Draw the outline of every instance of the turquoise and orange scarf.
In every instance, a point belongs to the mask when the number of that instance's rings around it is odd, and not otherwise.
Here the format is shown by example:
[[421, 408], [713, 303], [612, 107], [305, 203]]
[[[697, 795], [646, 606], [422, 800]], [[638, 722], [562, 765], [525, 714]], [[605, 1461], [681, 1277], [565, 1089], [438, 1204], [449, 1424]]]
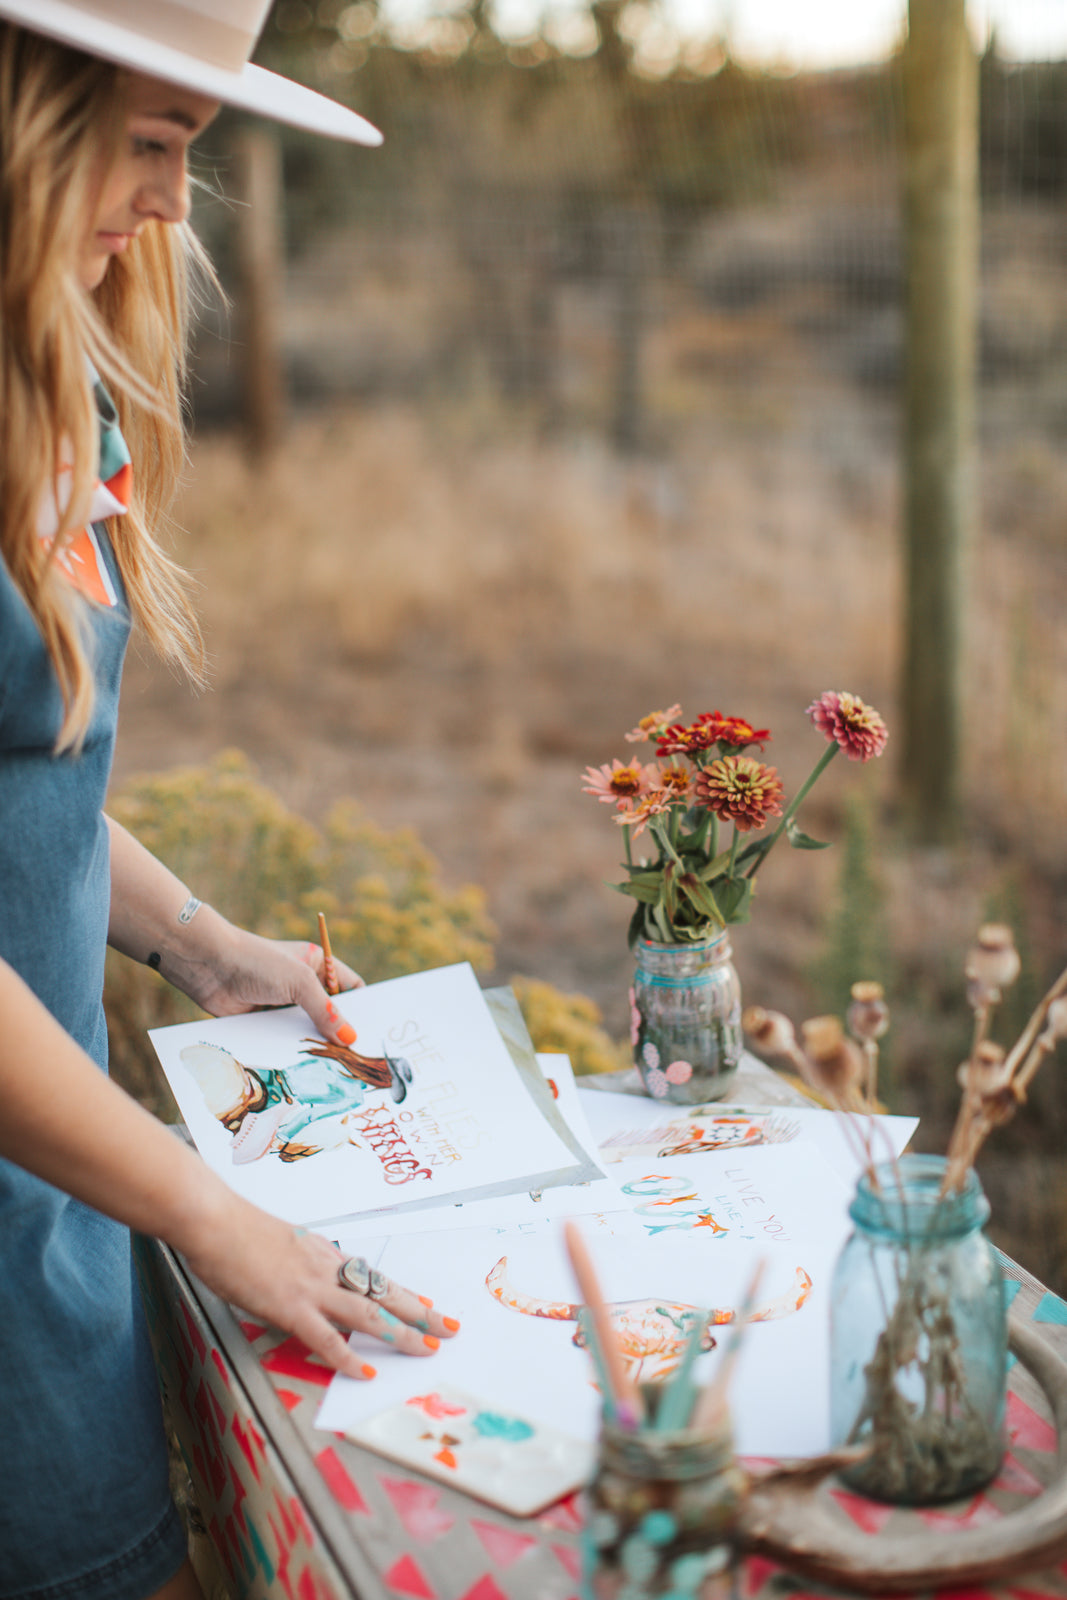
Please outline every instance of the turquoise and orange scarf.
[[[110, 517], [124, 514], [129, 507], [132, 484], [132, 467], [129, 452], [119, 427], [116, 408], [98, 376], [93, 372], [93, 392], [99, 423], [99, 454], [97, 478], [90, 503], [88, 525], [66, 540], [56, 555], [57, 565], [64, 575], [78, 590], [96, 603], [110, 607], [116, 605], [118, 597], [102, 556], [100, 545], [93, 525]], [[59, 526], [58, 498], [71, 475], [70, 468], [60, 470], [55, 493], [45, 497], [38, 520], [38, 534], [44, 544], [51, 546]]]

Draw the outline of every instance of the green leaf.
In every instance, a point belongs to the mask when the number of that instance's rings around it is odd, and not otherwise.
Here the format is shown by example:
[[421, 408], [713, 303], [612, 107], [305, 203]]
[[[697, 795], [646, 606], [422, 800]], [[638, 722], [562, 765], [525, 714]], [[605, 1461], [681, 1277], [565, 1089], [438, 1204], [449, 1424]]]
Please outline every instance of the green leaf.
[[830, 842], [817, 840], [801, 831], [793, 819], [790, 819], [785, 828], [785, 832], [791, 846], [801, 850], [819, 850], [830, 847]]
[[729, 924], [747, 922], [750, 916], [751, 901], [754, 885], [748, 879], [737, 877], [721, 880], [717, 887], [717, 896], [722, 919]]
[[729, 847], [699, 869], [696, 874], [705, 884], [721, 876], [725, 871], [729, 863], [731, 853]]
[[656, 932], [659, 941], [666, 943], [674, 942], [675, 936], [674, 931], [668, 921], [662, 904], [655, 904], [649, 912], [649, 918]]
[[632, 949], [638, 938], [643, 937], [645, 930], [645, 918], [646, 914], [643, 905], [638, 904], [635, 908], [628, 927], [627, 940], [628, 946]]
[[724, 924], [724, 917], [716, 898], [708, 886], [695, 875], [686, 874], [680, 882], [680, 888], [690, 903], [702, 917], [710, 918], [720, 925]]
[[623, 894], [642, 902], [652, 904], [661, 899], [660, 886], [648, 886], [632, 882], [606, 885]]

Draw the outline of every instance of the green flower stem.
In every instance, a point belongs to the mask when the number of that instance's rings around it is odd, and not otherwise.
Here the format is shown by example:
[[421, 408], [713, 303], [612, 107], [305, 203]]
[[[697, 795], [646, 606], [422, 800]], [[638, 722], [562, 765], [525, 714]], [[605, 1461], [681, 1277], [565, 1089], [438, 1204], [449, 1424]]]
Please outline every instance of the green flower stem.
[[740, 835], [740, 831], [735, 825], [733, 829], [729, 862], [727, 868], [726, 877], [732, 879], [735, 873], [736, 859]]
[[754, 878], [756, 872], [780, 837], [810, 791], [841, 748], [834, 742], [824, 751], [807, 779], [788, 806], [775, 830], [766, 841], [765, 847], [748, 875], [750, 879]]
[[623, 830], [625, 847], [626, 867], [632, 872], [633, 864], [630, 825], [624, 825]]
[[708, 859], [713, 860], [718, 856], [718, 818], [713, 812], [709, 812], [710, 822], [710, 843], [708, 851]]

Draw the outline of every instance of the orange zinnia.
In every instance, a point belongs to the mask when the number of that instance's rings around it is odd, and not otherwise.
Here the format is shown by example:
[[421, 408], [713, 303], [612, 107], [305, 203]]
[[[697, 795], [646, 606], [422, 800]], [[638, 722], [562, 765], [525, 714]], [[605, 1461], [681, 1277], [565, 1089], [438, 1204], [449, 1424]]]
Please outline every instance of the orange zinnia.
[[764, 826], [768, 816], [781, 816], [784, 790], [776, 769], [747, 756], [726, 756], [715, 761], [696, 778], [696, 791], [699, 802], [721, 819], [730, 821], [742, 833]]

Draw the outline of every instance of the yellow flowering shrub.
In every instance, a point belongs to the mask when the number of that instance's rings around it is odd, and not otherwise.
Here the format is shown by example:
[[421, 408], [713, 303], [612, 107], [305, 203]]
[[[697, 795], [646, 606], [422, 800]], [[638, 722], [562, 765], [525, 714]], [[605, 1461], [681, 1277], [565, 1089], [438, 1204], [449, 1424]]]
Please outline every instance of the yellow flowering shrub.
[[[290, 810], [257, 776], [244, 754], [230, 750], [205, 767], [180, 769], [132, 780], [110, 798], [110, 813], [194, 890], [234, 922], [269, 937], [317, 939], [316, 913], [325, 912], [335, 952], [370, 982], [464, 960], [483, 973], [492, 968], [494, 931], [478, 886], [448, 889], [439, 882], [437, 862], [410, 829], [387, 831], [365, 817], [351, 801], [338, 804], [319, 830]], [[168, 1120], [175, 1110], [147, 1036], [147, 1029], [196, 1018], [203, 1013], [152, 970], [109, 952], [105, 993], [113, 1076]], [[519, 978], [514, 983], [537, 1049], [566, 1051], [577, 1071], [602, 1071], [624, 1063], [599, 1026], [599, 1014], [592, 1001], [560, 994], [547, 984]]]
[[582, 1075], [613, 1071], [632, 1066], [632, 1059], [628, 1047], [614, 1042], [601, 1026], [601, 1012], [593, 1000], [583, 995], [564, 994], [549, 983], [522, 976], [513, 976], [511, 983], [537, 1050], [562, 1052], [567, 1055], [576, 1074]]

